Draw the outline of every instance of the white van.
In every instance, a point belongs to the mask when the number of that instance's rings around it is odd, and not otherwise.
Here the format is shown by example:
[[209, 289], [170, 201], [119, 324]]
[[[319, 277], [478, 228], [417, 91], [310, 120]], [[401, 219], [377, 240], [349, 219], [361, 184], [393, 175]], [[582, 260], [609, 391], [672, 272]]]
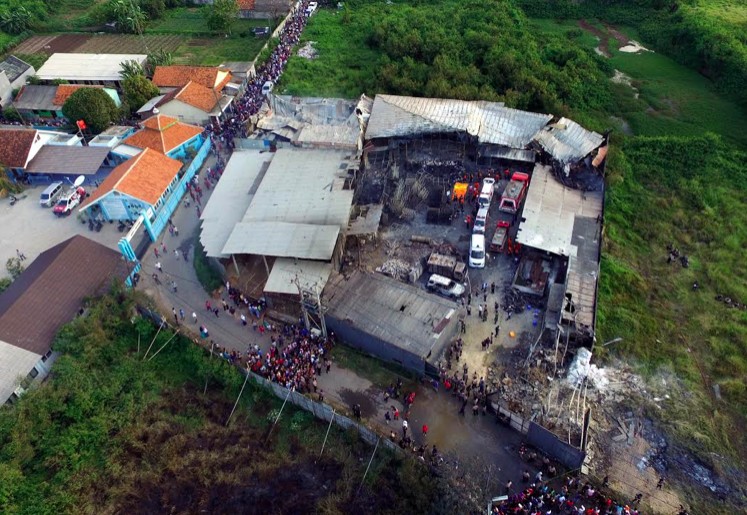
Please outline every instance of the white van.
[[272, 92], [274, 85], [275, 84], [271, 81], [267, 81], [263, 84], [261, 92], [263, 96], [265, 96]]
[[484, 268], [486, 264], [485, 239], [484, 234], [472, 234], [471, 240], [468, 263], [471, 268]]
[[493, 197], [495, 180], [494, 178], [484, 178], [479, 198], [479, 203], [481, 207], [489, 207]]
[[483, 207], [478, 210], [475, 220], [473, 228], [473, 233], [478, 234], [485, 234], [488, 216], [489, 211], [489, 207]]
[[456, 299], [460, 298], [465, 293], [465, 287], [451, 279], [437, 274], [432, 274], [428, 280], [426, 287], [429, 290], [449, 298]]
[[41, 206], [46, 207], [50, 207], [55, 203], [57, 199], [63, 191], [63, 182], [53, 182], [41, 193], [40, 198], [40, 202]]

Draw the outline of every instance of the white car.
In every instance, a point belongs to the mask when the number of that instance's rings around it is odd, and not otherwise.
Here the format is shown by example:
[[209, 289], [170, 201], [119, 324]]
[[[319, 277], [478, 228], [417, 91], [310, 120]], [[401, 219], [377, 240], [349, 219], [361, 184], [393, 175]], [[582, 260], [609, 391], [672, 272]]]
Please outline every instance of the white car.
[[318, 6], [318, 2], [310, 2], [305, 10], [306, 15], [309, 16], [316, 10]]

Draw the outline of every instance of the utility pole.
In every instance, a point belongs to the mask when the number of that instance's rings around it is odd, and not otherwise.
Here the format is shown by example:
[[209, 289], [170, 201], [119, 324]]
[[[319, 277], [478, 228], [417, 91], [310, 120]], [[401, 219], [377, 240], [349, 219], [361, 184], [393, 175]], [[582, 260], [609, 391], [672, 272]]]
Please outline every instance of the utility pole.
[[299, 291], [300, 302], [305, 325], [308, 330], [317, 329], [325, 339], [327, 336], [327, 329], [324, 314], [326, 309], [322, 304], [320, 294], [320, 289], [317, 283], [313, 285], [302, 285], [297, 275], [293, 282], [295, 283]]

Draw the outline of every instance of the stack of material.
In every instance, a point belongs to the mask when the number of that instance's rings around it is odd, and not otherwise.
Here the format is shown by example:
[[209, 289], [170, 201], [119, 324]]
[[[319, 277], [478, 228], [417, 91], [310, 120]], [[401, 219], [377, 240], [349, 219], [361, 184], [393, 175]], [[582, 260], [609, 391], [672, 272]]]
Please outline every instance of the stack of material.
[[422, 273], [422, 265], [413, 266], [403, 260], [397, 259], [389, 259], [380, 266], [375, 269], [378, 272], [396, 279], [412, 282], [416, 281]]

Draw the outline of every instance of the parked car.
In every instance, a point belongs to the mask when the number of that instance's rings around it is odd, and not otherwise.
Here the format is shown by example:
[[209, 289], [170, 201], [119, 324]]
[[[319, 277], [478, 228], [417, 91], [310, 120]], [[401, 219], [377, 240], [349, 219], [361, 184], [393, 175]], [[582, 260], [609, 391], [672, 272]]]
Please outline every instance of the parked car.
[[316, 10], [318, 6], [318, 2], [309, 2], [307, 9], [306, 7], [305, 12], [308, 17], [309, 16]]
[[53, 209], [54, 214], [58, 216], [65, 216], [71, 213], [74, 208], [85, 198], [86, 193], [84, 187], [78, 187], [78, 188], [70, 191], [60, 197]]
[[63, 183], [58, 181], [52, 183], [41, 193], [40, 198], [40, 202], [41, 206], [46, 207], [51, 207], [59, 196], [64, 190]]
[[429, 279], [426, 286], [428, 290], [432, 291], [441, 295], [455, 300], [463, 296], [465, 292], [465, 287], [451, 279], [437, 274], [432, 274]]

